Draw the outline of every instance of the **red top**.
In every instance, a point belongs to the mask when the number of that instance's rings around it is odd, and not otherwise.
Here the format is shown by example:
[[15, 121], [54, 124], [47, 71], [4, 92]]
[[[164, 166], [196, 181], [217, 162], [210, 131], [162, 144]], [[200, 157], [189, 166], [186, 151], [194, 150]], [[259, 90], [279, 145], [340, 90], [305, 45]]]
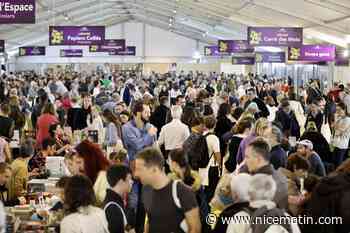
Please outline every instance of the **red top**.
[[36, 141], [37, 139], [37, 145], [41, 145], [43, 140], [49, 137], [49, 128], [51, 125], [59, 122], [56, 116], [49, 114], [43, 114], [38, 118], [37, 123], [37, 136]]
[[68, 98], [64, 98], [61, 100], [62, 106], [65, 110], [71, 109], [69, 108], [72, 108], [72, 104], [70, 99]]

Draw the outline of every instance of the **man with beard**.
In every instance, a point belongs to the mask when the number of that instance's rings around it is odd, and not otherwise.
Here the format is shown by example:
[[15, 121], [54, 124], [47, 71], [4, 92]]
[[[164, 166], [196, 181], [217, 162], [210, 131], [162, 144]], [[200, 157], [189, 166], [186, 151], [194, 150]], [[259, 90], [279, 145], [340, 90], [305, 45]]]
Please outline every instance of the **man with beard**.
[[[151, 146], [155, 142], [157, 133], [157, 128], [156, 128], [148, 122], [151, 114], [150, 107], [142, 102], [144, 101], [139, 101], [134, 104], [132, 112], [133, 116], [132, 120], [125, 124], [122, 128], [122, 132], [124, 145], [128, 152], [129, 163], [132, 171], [136, 170], [135, 169], [135, 157], [137, 153], [146, 147]], [[141, 184], [138, 182], [134, 182], [131, 192], [129, 196], [129, 208], [134, 210], [136, 217], [136, 232], [143, 232], [144, 214], [143, 207], [140, 206], [140, 200]]]

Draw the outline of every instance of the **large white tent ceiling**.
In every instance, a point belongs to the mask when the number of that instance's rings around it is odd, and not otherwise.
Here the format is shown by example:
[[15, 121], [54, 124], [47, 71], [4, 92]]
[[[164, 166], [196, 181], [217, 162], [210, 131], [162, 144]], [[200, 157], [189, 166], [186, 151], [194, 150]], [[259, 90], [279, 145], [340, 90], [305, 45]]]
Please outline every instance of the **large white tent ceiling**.
[[36, 0], [37, 9], [36, 16], [36, 24], [22, 25], [0, 25], [0, 38], [6, 40], [7, 51], [23, 45], [44, 45], [48, 43], [48, 25], [101, 25], [110, 26], [129, 21], [138, 21], [167, 30], [194, 39], [210, 44], [216, 44], [218, 39], [246, 39], [247, 26], [261, 26], [304, 27], [304, 41], [318, 43], [331, 43], [341, 47], [347, 47], [350, 31], [349, 25], [350, 21], [350, 0]]

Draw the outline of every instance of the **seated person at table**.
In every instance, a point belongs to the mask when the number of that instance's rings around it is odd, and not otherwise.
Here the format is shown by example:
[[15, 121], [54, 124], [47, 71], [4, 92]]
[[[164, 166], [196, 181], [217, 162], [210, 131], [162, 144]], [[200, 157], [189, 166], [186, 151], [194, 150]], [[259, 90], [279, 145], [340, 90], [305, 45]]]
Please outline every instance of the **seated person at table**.
[[94, 206], [96, 202], [96, 197], [93, 188], [91, 180], [85, 176], [77, 175], [70, 178], [65, 186], [64, 192], [66, 216], [63, 219], [60, 225], [60, 233], [108, 233], [108, 223], [106, 219], [104, 211]]
[[32, 172], [28, 172], [28, 163], [34, 153], [34, 141], [30, 139], [26, 139], [20, 146], [19, 152], [19, 156], [15, 159], [11, 165], [12, 175], [9, 181], [9, 194], [10, 200], [16, 199], [22, 196], [27, 190], [27, 183], [30, 177], [39, 175], [38, 169], [34, 169]]
[[126, 209], [124, 203], [124, 197], [131, 191], [132, 183], [133, 183], [130, 169], [128, 167], [121, 165], [114, 165], [107, 170], [107, 179], [108, 183], [111, 188], [107, 189], [106, 196], [104, 203], [104, 209], [108, 223], [108, 227], [110, 232], [125, 232], [125, 230], [129, 230], [130, 227], [128, 223]]
[[111, 164], [118, 165], [127, 165], [127, 151], [124, 149], [121, 150], [117, 152], [114, 152], [110, 153], [109, 158]]
[[34, 169], [38, 169], [39, 173], [44, 173], [46, 170], [46, 157], [49, 156], [54, 156], [55, 154], [55, 150], [54, 148], [55, 142], [54, 140], [50, 138], [47, 138], [43, 140], [41, 150], [32, 157], [28, 164], [28, 167], [29, 171], [33, 171]]
[[25, 200], [24, 197], [21, 197], [17, 199], [11, 200], [9, 198], [9, 193], [7, 185], [9, 179], [10, 179], [12, 171], [11, 172], [11, 167], [6, 163], [2, 162], [1, 164], [0, 162], [0, 199], [4, 204], [6, 206], [12, 206], [21, 204], [25, 204]]

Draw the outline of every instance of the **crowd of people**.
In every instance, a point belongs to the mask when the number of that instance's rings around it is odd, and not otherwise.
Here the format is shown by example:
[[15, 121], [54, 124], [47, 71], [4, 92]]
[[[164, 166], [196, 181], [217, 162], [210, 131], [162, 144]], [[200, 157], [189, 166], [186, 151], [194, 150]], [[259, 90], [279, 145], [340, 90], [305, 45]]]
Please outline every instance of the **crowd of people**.
[[[347, 207], [350, 190], [350, 162], [347, 158], [350, 139], [350, 86], [336, 84], [328, 91], [320, 91], [318, 80], [312, 80], [306, 87], [294, 87], [289, 79], [279, 79], [251, 74], [245, 75], [234, 75], [198, 72], [137, 75], [131, 72], [110, 74], [95, 73], [91, 74], [73, 72], [38, 75], [32, 72], [3, 75], [0, 81], [0, 198], [5, 206], [12, 206], [26, 203], [27, 184], [30, 179], [50, 177], [50, 172], [45, 164], [49, 156], [64, 156], [65, 170], [57, 185], [58, 202], [49, 211], [38, 211], [34, 217], [60, 223], [60, 232], [65, 233], [149, 232], [154, 233], [187, 232], [194, 233], [205, 232], [229, 233], [260, 232], [303, 232], [346, 233], [350, 222], [350, 213]], [[283, 218], [303, 216], [313, 217], [314, 223], [294, 223], [254, 224], [254, 220], [264, 216]], [[340, 217], [341, 221], [322, 225], [315, 222], [321, 217]], [[233, 221], [228, 223], [220, 221], [225, 217], [250, 217], [250, 222]], [[208, 222], [208, 216], [216, 216], [216, 222]]]

